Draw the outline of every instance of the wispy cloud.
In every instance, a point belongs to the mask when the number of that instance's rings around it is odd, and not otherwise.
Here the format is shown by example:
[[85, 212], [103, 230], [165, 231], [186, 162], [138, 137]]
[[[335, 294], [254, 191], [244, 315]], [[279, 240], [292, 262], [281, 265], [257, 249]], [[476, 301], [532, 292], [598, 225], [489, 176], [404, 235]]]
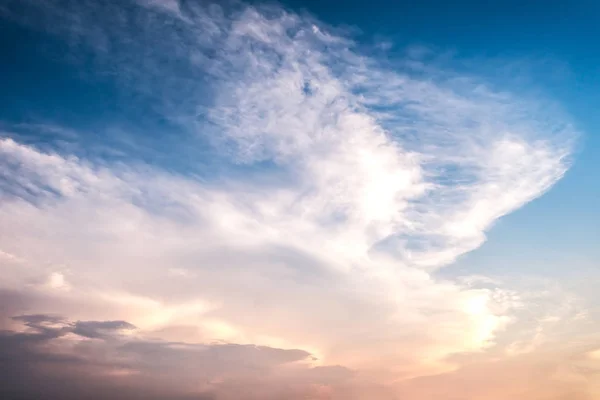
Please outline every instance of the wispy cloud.
[[[59, 313], [84, 321], [124, 321], [128, 322], [78, 322], [69, 333], [90, 339], [103, 339], [116, 327], [136, 326], [142, 334], [163, 340], [150, 346], [169, 360], [173, 351], [183, 358], [214, 340], [235, 343], [234, 349], [249, 349], [251, 358], [292, 354], [308, 363], [300, 373], [311, 377], [300, 385], [318, 398], [331, 398], [331, 389], [317, 378], [338, 374], [332, 364], [358, 371], [358, 382], [372, 392], [381, 384], [454, 370], [458, 365], [450, 356], [489, 349], [515, 317], [519, 294], [496, 285], [484, 287], [436, 279], [433, 272], [482, 245], [493, 222], [546, 192], [567, 171], [575, 131], [551, 101], [496, 90], [479, 78], [439, 67], [415, 71], [399, 61], [367, 56], [348, 34], [276, 6], [249, 7], [238, 3], [223, 6], [171, 1], [146, 1], [126, 7], [89, 1], [58, 3], [27, 0], [40, 18], [8, 16], [61, 36], [99, 55], [98, 70], [111, 73], [126, 89], [140, 92], [156, 112], [177, 129], [178, 135], [158, 134], [162, 158], [178, 165], [182, 153], [173, 150], [173, 141], [208, 158], [192, 157], [178, 174], [162, 164], [151, 166], [140, 161], [131, 147], [119, 149], [131, 158], [124, 164], [19, 142], [17, 134], [0, 140], [0, 222], [0, 253], [14, 256], [0, 258], [0, 266], [7, 288], [33, 291], [47, 300], [35, 303], [35, 313]], [[239, 384], [249, 388], [261, 380], [254, 375]], [[240, 398], [226, 390], [216, 398]], [[35, 285], [31, 282], [58, 282], [62, 285]], [[215, 378], [205, 370], [197, 372], [206, 379]], [[234, 356], [223, 369], [239, 364]], [[210, 164], [211, 174], [199, 167]]]

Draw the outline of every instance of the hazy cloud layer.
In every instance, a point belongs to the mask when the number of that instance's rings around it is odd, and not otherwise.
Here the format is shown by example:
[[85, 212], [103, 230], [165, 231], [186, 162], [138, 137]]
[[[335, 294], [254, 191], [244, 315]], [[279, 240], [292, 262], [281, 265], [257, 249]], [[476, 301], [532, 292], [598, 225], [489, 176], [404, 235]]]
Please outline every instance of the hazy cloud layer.
[[[373, 55], [344, 32], [278, 7], [167, 1], [110, 2], [26, 0], [27, 12], [10, 2], [0, 11], [5, 18], [48, 33], [69, 44], [78, 58], [92, 57], [95, 73], [107, 74], [169, 125], [150, 132], [108, 132], [99, 139], [57, 124], [8, 125], [0, 140], [0, 270], [3, 286], [13, 301], [2, 312], [7, 365], [45, 379], [60, 398], [103, 385], [99, 398], [193, 395], [209, 399], [274, 398], [462, 398], [451, 391], [431, 391], [427, 378], [460, 388], [474, 358], [492, 374], [522, 356], [525, 371], [538, 371], [532, 350], [545, 349], [553, 317], [560, 315], [579, 323], [587, 318], [575, 298], [561, 293], [565, 310], [547, 301], [560, 292], [540, 292], [541, 304], [535, 315], [522, 318], [527, 295], [487, 279], [440, 280], [434, 272], [480, 246], [495, 221], [544, 193], [566, 173], [575, 133], [568, 120], [552, 102], [496, 90], [482, 80], [433, 63], [428, 66]], [[489, 389], [473, 388], [469, 399], [490, 399], [508, 392], [490, 382]], [[560, 399], [516, 385], [512, 397], [527, 393], [530, 399]], [[547, 357], [584, 357], [591, 349], [564, 349]], [[51, 382], [62, 374], [79, 381], [70, 391]], [[540, 384], [571, 375], [563, 370], [540, 377]], [[569, 398], [582, 398], [596, 388], [591, 385]], [[592, 372], [575, 369], [576, 379], [587, 380]], [[572, 386], [565, 384], [557, 393], [568, 393]]]

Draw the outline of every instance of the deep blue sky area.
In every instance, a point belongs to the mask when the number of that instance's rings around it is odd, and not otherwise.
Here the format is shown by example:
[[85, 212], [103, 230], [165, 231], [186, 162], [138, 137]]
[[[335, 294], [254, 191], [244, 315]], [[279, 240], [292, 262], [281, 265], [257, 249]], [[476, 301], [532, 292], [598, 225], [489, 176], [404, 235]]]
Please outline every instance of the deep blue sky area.
[[[328, 24], [348, 26], [357, 30], [358, 39], [367, 43], [382, 39], [393, 43], [392, 54], [412, 45], [428, 46], [440, 51], [452, 51], [458, 58], [475, 59], [481, 58], [523, 62], [531, 67], [527, 72], [530, 81], [557, 100], [572, 118], [582, 135], [572, 169], [549, 193], [500, 221], [490, 233], [490, 242], [460, 260], [455, 269], [468, 269], [471, 264], [488, 263], [490, 270], [506, 271], [506, 262], [514, 256], [515, 260], [530, 259], [531, 272], [538, 273], [568, 261], [592, 265], [600, 256], [597, 244], [600, 239], [600, 184], [597, 179], [600, 172], [600, 44], [600, 3], [593, 1], [419, 1], [348, 0], [344, 1], [288, 0], [283, 4], [296, 11], [305, 10]], [[115, 121], [139, 131], [162, 124], [168, 129], [169, 125], [152, 112], [152, 104], [143, 105], [143, 101], [128, 101], [133, 94], [118, 89], [117, 84], [110, 76], [93, 74], [94, 54], [82, 54], [72, 57], [73, 48], [56, 38], [4, 19], [0, 27], [0, 43], [2, 88], [0, 92], [0, 120], [13, 123], [58, 121], [62, 124], [93, 131], [105, 129]], [[539, 243], [539, 248], [532, 248], [532, 243]]]
[[444, 50], [454, 50], [462, 57], [475, 57], [544, 59], [567, 64], [569, 79], [558, 83], [557, 88], [545, 88], [549, 90], [560, 90], [560, 94], [565, 96], [563, 104], [570, 112], [575, 114], [584, 126], [588, 121], [598, 123], [594, 111], [594, 100], [600, 99], [597, 88], [600, 84], [600, 45], [597, 39], [600, 35], [600, 3], [592, 1], [454, 1], [450, 2], [429, 0], [416, 2], [351, 0], [342, 2], [309, 0], [292, 0], [284, 3], [295, 9], [306, 9], [333, 25], [343, 24], [359, 28], [366, 36], [379, 36], [390, 39], [399, 47], [420, 44], [437, 47]]

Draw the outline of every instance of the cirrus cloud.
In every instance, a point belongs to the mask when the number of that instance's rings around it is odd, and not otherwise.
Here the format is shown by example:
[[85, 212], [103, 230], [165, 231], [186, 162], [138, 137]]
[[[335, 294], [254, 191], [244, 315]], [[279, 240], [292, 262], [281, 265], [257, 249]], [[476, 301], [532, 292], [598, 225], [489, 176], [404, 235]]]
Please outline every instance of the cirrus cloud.
[[[567, 172], [575, 130], [547, 99], [529, 99], [497, 90], [483, 80], [439, 67], [418, 71], [402, 68], [401, 62], [369, 56], [349, 34], [276, 6], [219, 5], [187, 2], [132, 2], [128, 7], [101, 2], [27, 2], [33, 11], [26, 16], [7, 8], [3, 15], [47, 31], [98, 55], [98, 71], [110, 73], [126, 90], [140, 94], [177, 134], [162, 131], [102, 140], [77, 133], [70, 139], [80, 146], [62, 147], [35, 142], [35, 124], [25, 133], [17, 126], [7, 129], [0, 140], [0, 269], [6, 289], [26, 291], [44, 299], [30, 306], [36, 314], [59, 313], [79, 321], [69, 333], [79, 337], [107, 341], [115, 328], [137, 327], [140, 334], [160, 341], [150, 345], [167, 363], [174, 351], [181, 358], [214, 341], [252, 352], [292, 354], [301, 388], [322, 399], [345, 391], [323, 377], [349, 371], [360, 387], [387, 392], [398, 381], [452, 371], [460, 366], [452, 356], [489, 350], [514, 319], [521, 298], [517, 292], [496, 285], [480, 287], [438, 278], [434, 272], [482, 245], [494, 222], [544, 193]], [[239, 399], [239, 388], [263, 383], [253, 363], [252, 373], [221, 377], [228, 385], [210, 396]], [[215, 356], [227, 366], [193, 370], [209, 380], [241, 359]], [[124, 156], [117, 161], [100, 157], [107, 143]], [[187, 386], [194, 378], [182, 373], [169, 384]], [[141, 357], [144, 341], [126, 347]], [[177, 358], [173, 368], [183, 370], [188, 363]], [[271, 379], [289, 385], [288, 376]], [[148, 151], [152, 163], [139, 156]]]

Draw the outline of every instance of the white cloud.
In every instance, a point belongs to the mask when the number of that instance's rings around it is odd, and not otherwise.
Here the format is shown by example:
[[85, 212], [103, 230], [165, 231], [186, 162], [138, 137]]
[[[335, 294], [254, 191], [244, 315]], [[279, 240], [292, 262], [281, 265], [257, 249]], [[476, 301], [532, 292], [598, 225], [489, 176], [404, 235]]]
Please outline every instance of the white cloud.
[[[431, 273], [481, 245], [494, 222], [547, 191], [567, 170], [573, 131], [560, 114], [540, 111], [545, 101], [526, 101], [508, 93], [494, 91], [476, 78], [437, 69], [424, 78], [383, 66], [384, 62], [360, 54], [351, 39], [306, 18], [279, 9], [240, 7], [233, 13], [214, 6], [186, 8], [176, 2], [153, 2], [154, 11], [164, 9], [172, 30], [157, 25], [141, 10], [139, 26], [127, 26], [109, 18], [92, 1], [61, 11], [60, 15], [78, 14], [89, 28], [76, 31], [82, 41], [101, 32], [115, 40], [110, 58], [125, 80], [142, 92], [160, 93], [159, 112], [191, 137], [190, 142], [210, 139], [221, 174], [202, 179], [133, 162], [123, 165], [44, 151], [7, 138], [0, 140], [0, 178], [5, 194], [0, 199], [0, 252], [23, 259], [28, 268], [13, 268], [0, 259], [2, 275], [10, 274], [12, 289], [49, 275], [53, 288], [68, 284], [53, 268], [63, 264], [69, 271], [69, 290], [38, 306], [40, 312], [63, 312], [72, 318], [106, 320], [122, 319], [166, 339], [205, 342], [215, 340], [307, 350], [326, 365], [340, 363], [387, 382], [454, 369], [449, 355], [488, 349], [510, 321], [518, 295], [501, 288], [477, 289], [465, 283], [438, 280]], [[160, 63], [165, 57], [185, 65], [183, 76]], [[165, 151], [176, 162], [179, 155]], [[242, 173], [230, 173], [241, 165]]]
[[63, 273], [59, 272], [54, 272], [49, 275], [47, 282], [45, 284], [49, 289], [56, 290], [70, 290], [70, 285], [66, 280]]

